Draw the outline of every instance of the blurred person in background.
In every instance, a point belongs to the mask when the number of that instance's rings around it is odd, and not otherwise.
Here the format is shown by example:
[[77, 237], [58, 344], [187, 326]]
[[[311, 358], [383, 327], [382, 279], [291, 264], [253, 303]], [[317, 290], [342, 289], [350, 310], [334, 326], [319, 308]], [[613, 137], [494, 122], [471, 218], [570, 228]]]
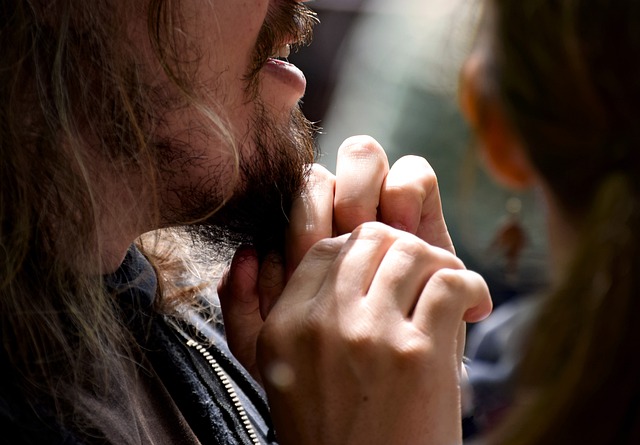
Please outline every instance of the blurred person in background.
[[528, 329], [515, 397], [496, 443], [540, 444], [567, 443], [638, 443], [640, 439], [640, 365], [636, 322], [640, 301], [640, 241], [636, 238], [640, 217], [640, 151], [638, 145], [638, 102], [640, 95], [637, 78], [640, 73], [640, 6], [634, 1], [607, 2], [603, 1], [524, 1], [488, 0], [475, 47], [462, 72], [461, 103], [465, 114], [479, 140], [483, 157], [493, 177], [512, 189], [535, 188], [543, 198], [548, 226], [553, 285]]

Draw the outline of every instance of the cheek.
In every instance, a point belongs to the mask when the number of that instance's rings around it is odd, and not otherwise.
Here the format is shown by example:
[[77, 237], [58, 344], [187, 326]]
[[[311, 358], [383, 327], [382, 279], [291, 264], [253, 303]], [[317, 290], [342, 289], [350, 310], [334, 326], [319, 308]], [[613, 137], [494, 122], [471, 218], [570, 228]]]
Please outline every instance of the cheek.
[[209, 149], [195, 142], [191, 147], [170, 147], [171, 154], [162, 167], [164, 192], [161, 193], [163, 205], [172, 211], [178, 211], [179, 215], [183, 210], [189, 210], [205, 205], [210, 210], [222, 204], [232, 196], [237, 187], [239, 177], [233, 153], [225, 150], [220, 151]]
[[193, 29], [194, 41], [199, 47], [205, 63], [210, 70], [219, 74], [226, 73], [232, 78], [241, 79], [247, 74], [257, 37], [267, 12], [268, 2], [264, 0], [228, 0], [215, 2], [215, 7], [202, 5], [208, 3], [201, 0], [193, 0], [193, 14], [195, 18]]

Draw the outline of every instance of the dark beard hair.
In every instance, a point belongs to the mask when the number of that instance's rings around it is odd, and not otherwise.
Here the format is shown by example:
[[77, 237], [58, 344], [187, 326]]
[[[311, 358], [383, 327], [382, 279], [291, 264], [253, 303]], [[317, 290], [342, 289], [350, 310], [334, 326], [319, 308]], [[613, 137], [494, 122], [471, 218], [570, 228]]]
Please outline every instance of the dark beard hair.
[[191, 236], [195, 246], [205, 255], [222, 261], [228, 259], [240, 245], [253, 245], [260, 257], [274, 251], [281, 253], [284, 247], [284, 237], [293, 200], [300, 195], [308, 174], [309, 167], [316, 157], [314, 137], [316, 129], [304, 116], [299, 107], [293, 108], [288, 125], [277, 125], [271, 118], [259, 98], [259, 73], [274, 49], [287, 41], [295, 41], [299, 44], [310, 44], [313, 26], [317, 21], [314, 11], [295, 0], [281, 0], [275, 5], [271, 5], [257, 39], [250, 68], [246, 75], [246, 100], [255, 103], [256, 111], [251, 128], [246, 129], [248, 134], [254, 134], [254, 151], [239, 148], [239, 185], [230, 199], [212, 215], [211, 211], [222, 201], [211, 189], [194, 187], [185, 193], [180, 193], [182, 208], [191, 209], [185, 220], [198, 221], [185, 228]]
[[[316, 149], [313, 136], [315, 129], [297, 107], [292, 111], [289, 124], [281, 128], [272, 123], [263, 107], [258, 107], [257, 115], [253, 123], [253, 128], [255, 150], [240, 158], [239, 187], [223, 207], [208, 218], [186, 228], [196, 245], [201, 247], [204, 251], [220, 260], [226, 260], [241, 245], [252, 245], [261, 257], [270, 252], [283, 253], [285, 231], [289, 222], [289, 214], [293, 200], [299, 196], [307, 180], [310, 165], [316, 156]], [[205, 192], [194, 190], [189, 194], [193, 216], [206, 214], [211, 211], [211, 197], [204, 196]], [[241, 154], [248, 151], [240, 149]]]

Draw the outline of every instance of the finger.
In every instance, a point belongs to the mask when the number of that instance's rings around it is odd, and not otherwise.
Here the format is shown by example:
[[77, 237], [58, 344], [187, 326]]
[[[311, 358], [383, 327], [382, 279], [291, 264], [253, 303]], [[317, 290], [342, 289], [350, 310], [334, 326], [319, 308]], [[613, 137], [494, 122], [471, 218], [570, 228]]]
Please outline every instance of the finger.
[[366, 136], [356, 136], [345, 140], [339, 149], [336, 170], [336, 182], [334, 206], [334, 222], [338, 234], [348, 233], [364, 222], [377, 220], [377, 215], [381, 188], [384, 180], [389, 170], [389, 164], [385, 153], [381, 146], [373, 138]]
[[311, 246], [321, 239], [333, 236], [333, 207], [335, 180], [335, 176], [319, 164], [314, 164], [311, 169], [311, 173], [305, 190], [300, 197], [293, 204], [290, 216], [290, 223], [287, 231], [286, 256], [287, 278], [291, 275]]
[[380, 198], [380, 217], [381, 221], [392, 226], [412, 233], [431, 244], [455, 253], [443, 215], [437, 180], [434, 170], [424, 158], [416, 156], [404, 156], [394, 163], [387, 176], [383, 186]]
[[432, 332], [442, 332], [451, 331], [446, 334], [455, 336], [462, 320], [470, 322], [480, 321], [488, 316], [491, 311], [492, 304], [486, 283], [478, 273], [467, 270], [440, 269], [432, 275], [421, 294], [413, 314], [412, 319], [415, 325], [428, 335]]
[[285, 282], [285, 271], [283, 258], [277, 253], [273, 252], [266, 255], [260, 267], [257, 286], [258, 290], [260, 306], [260, 313], [263, 320], [265, 319], [273, 306], [284, 289]]
[[258, 267], [258, 258], [255, 249], [248, 247], [243, 247], [238, 250], [218, 286], [218, 293], [223, 315], [226, 336], [229, 347], [241, 363], [253, 373], [255, 364], [255, 340], [263, 324], [259, 308], [260, 303], [257, 289]]
[[387, 251], [381, 263], [371, 284], [368, 296], [372, 305], [383, 313], [392, 310], [397, 310], [405, 317], [409, 317], [417, 303], [418, 299], [431, 276], [441, 268], [463, 269], [464, 265], [459, 259], [446, 250], [427, 244], [416, 237], [405, 232], [397, 232], [401, 234]]
[[284, 307], [291, 307], [315, 297], [322, 285], [332, 264], [340, 253], [342, 247], [347, 239], [348, 235], [332, 238], [326, 238], [318, 242], [311, 247], [288, 281], [282, 294], [277, 300], [272, 307], [272, 311]]
[[328, 272], [324, 287], [320, 294], [335, 300], [335, 304], [342, 307], [367, 296], [379, 267], [389, 248], [398, 237], [405, 234], [381, 223], [375, 222], [369, 222], [357, 227], [349, 236], [336, 260]]
[[258, 272], [259, 265], [256, 251], [251, 247], [247, 247], [243, 246], [238, 249], [235, 254], [229, 267], [218, 284], [218, 293], [220, 302], [225, 316], [244, 318], [245, 317], [253, 317], [258, 311], [259, 302], [256, 284], [257, 284]]

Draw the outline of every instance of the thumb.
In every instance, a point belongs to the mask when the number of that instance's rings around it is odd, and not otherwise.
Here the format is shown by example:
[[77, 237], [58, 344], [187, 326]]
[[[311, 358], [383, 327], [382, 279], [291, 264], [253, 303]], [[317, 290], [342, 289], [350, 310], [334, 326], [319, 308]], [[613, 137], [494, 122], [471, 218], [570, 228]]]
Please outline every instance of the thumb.
[[229, 267], [218, 285], [218, 292], [224, 321], [225, 333], [229, 347], [238, 360], [255, 376], [255, 360], [256, 340], [263, 323], [260, 314], [260, 302], [257, 289], [259, 263], [256, 251], [250, 247], [241, 247], [237, 251]]

